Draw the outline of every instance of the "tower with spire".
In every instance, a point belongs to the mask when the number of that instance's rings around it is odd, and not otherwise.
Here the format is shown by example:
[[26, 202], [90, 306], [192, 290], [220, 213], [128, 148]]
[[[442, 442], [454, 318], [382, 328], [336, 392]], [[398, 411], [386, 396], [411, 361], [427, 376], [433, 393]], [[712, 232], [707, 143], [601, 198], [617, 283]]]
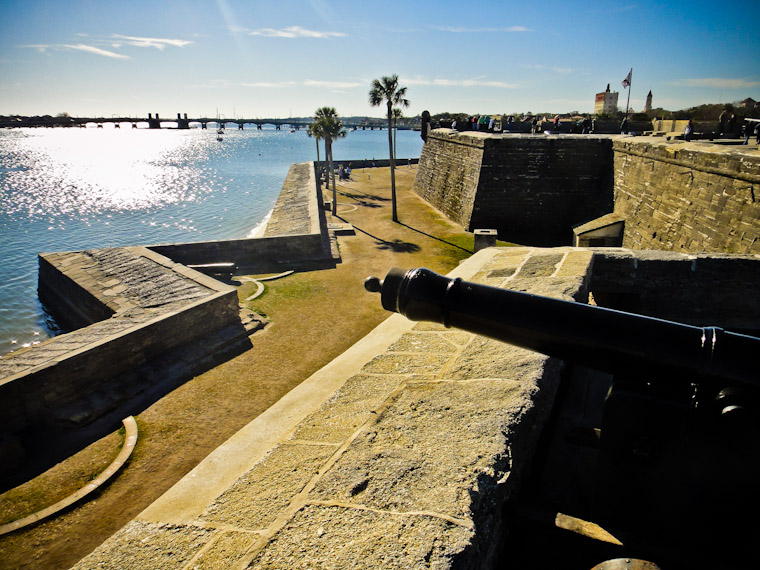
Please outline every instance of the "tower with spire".
[[646, 98], [645, 107], [644, 106], [644, 111], [647, 115], [651, 115], [652, 111], [652, 95], [651, 88]]

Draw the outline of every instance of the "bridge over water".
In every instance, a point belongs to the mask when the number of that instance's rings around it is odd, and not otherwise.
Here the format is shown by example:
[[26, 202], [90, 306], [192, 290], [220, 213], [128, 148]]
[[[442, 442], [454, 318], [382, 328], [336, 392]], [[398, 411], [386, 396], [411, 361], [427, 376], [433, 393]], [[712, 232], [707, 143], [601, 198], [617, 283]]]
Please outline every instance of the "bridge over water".
[[[176, 118], [163, 118], [156, 114], [149, 113], [147, 117], [54, 117], [50, 116], [34, 117], [13, 117], [0, 119], [0, 128], [27, 127], [85, 127], [94, 123], [100, 129], [105, 124], [111, 124], [120, 129], [122, 124], [129, 123], [134, 128], [144, 128], [159, 129], [163, 128], [188, 129], [193, 125], [205, 129], [211, 124], [220, 129], [225, 129], [230, 125], [236, 125], [241, 131], [245, 125], [256, 125], [257, 129], [262, 129], [264, 125], [273, 125], [277, 130], [281, 130], [283, 126], [296, 130], [308, 127], [312, 122], [310, 118], [218, 118], [203, 117], [189, 118], [187, 114], [182, 115], [178, 112]], [[386, 124], [385, 119], [345, 118], [343, 122], [348, 129], [381, 130]]]

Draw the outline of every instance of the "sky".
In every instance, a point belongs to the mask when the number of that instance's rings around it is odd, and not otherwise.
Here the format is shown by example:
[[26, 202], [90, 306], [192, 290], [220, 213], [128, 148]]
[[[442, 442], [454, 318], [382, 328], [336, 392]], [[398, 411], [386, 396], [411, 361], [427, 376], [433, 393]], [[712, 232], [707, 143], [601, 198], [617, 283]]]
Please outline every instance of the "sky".
[[[168, 118], [187, 112], [189, 117], [276, 118], [311, 116], [318, 107], [333, 106], [341, 116], [384, 116], [384, 109], [370, 106], [368, 94], [373, 78], [397, 74], [411, 104], [403, 114], [454, 112], [484, 114], [593, 111], [595, 92], [618, 91], [621, 109], [629, 96], [632, 109], [643, 110], [646, 94], [653, 91], [653, 106], [675, 111], [704, 103], [730, 103], [750, 97], [760, 101], [760, 4], [758, 0], [712, 2], [671, 0], [547, 2], [543, 1], [437, 0], [368, 2], [360, 0], [3, 0], [0, 4], [0, 115], [145, 116], [150, 112]], [[632, 68], [630, 93], [621, 83]]]

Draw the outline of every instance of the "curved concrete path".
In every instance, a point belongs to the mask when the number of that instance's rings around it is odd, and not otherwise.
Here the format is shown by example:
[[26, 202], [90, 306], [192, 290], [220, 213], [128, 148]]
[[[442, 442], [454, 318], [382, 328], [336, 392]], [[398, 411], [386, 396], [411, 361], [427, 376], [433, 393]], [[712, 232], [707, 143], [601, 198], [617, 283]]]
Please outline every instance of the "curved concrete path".
[[56, 514], [60, 511], [82, 500], [104, 484], [120, 470], [129, 458], [137, 442], [138, 430], [136, 422], [132, 415], [122, 420], [126, 432], [122, 448], [116, 458], [97, 478], [62, 500], [31, 515], [4, 525], [0, 526], [0, 535], [4, 535], [40, 521]]

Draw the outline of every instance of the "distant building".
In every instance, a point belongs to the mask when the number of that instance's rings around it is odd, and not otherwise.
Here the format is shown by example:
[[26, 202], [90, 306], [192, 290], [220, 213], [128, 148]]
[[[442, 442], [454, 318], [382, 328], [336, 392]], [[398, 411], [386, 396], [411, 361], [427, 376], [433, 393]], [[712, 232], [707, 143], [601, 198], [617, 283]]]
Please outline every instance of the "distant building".
[[610, 115], [615, 114], [618, 110], [618, 100], [619, 92], [611, 92], [609, 84], [608, 84], [605, 92], [597, 93], [595, 97], [595, 101], [594, 114], [605, 114]]
[[644, 112], [648, 115], [652, 114], [652, 94], [651, 90], [650, 90], [646, 98], [645, 106], [644, 108]]
[[739, 104], [739, 106], [743, 108], [750, 108], [750, 109], [754, 108], [758, 106], [758, 102], [751, 98], [746, 98], [748, 99], [742, 100]]

